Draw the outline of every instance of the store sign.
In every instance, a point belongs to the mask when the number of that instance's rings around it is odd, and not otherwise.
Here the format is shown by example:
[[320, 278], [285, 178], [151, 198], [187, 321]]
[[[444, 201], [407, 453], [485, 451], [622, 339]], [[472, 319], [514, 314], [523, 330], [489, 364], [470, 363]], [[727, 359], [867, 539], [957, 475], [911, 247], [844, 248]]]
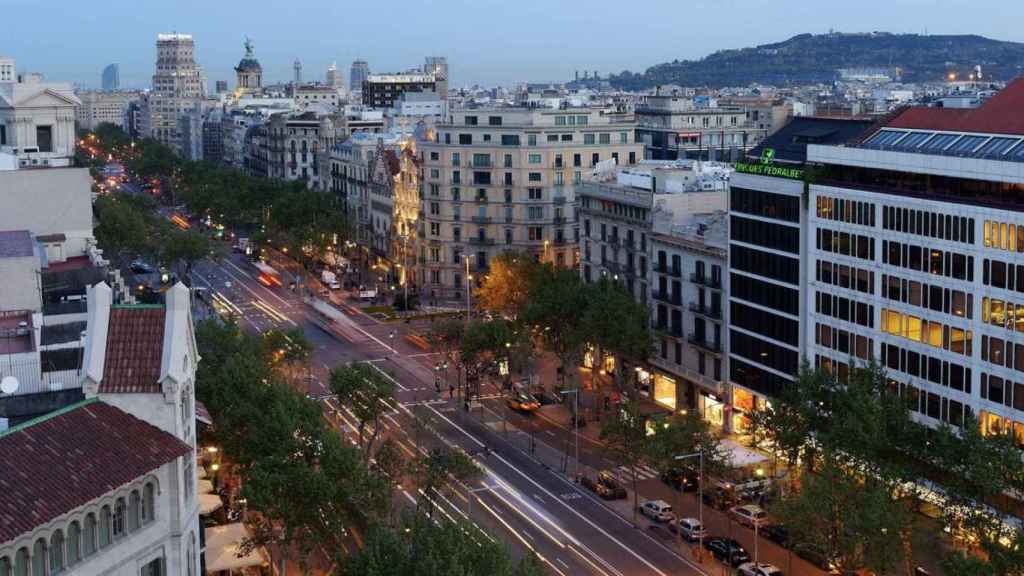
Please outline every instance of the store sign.
[[735, 164], [735, 170], [740, 173], [785, 178], [798, 180], [802, 180], [804, 173], [803, 169], [778, 166], [774, 164], [775, 151], [771, 148], [765, 148], [762, 152], [760, 159], [757, 163], [745, 163], [741, 162]]

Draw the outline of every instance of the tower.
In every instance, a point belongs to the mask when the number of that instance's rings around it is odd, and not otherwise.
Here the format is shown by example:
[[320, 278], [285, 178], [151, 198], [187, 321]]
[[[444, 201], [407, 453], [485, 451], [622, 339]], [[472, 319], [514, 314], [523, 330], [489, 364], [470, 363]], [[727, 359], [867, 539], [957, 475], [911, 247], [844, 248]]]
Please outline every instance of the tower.
[[301, 84], [302, 80], [302, 65], [299, 59], [297, 57], [293, 65], [294, 75], [293, 84], [297, 85]]
[[363, 83], [368, 77], [370, 73], [367, 61], [357, 59], [351, 64], [350, 79], [350, 88], [353, 92], [362, 90]]
[[195, 43], [191, 34], [158, 34], [156, 46], [157, 50], [157, 59], [152, 80], [152, 91], [143, 99], [142, 128], [143, 134], [154, 138], [167, 145], [179, 146], [178, 117], [194, 107], [194, 102], [204, 97], [206, 78], [202, 68], [196, 63], [194, 55]]
[[245, 54], [235, 69], [236, 73], [236, 88], [238, 92], [251, 92], [260, 90], [262, 86], [262, 69], [258, 60], [254, 58], [253, 48], [253, 44], [249, 38], [246, 38], [244, 44], [245, 50]]
[[332, 63], [327, 69], [326, 78], [326, 83], [333, 88], [342, 88], [343, 80], [337, 69], [336, 63]]
[[113, 63], [105, 67], [102, 72], [102, 79], [101, 83], [103, 91], [115, 91], [119, 89], [119, 64]]

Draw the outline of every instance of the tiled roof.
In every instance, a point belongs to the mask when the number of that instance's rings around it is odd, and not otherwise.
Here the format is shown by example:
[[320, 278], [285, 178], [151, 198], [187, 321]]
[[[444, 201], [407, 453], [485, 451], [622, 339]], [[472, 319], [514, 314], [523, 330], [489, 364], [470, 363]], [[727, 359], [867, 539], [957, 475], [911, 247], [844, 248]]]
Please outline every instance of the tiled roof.
[[85, 504], [190, 452], [192, 448], [177, 438], [110, 405], [93, 398], [0, 433], [0, 462], [5, 463], [0, 479], [0, 543], [7, 542], [58, 516]]
[[11, 231], [0, 231], [0, 258], [8, 258], [31, 257], [33, 254], [33, 243], [29, 231], [25, 230], [13, 230]]
[[970, 109], [921, 107], [912, 107], [905, 110], [888, 123], [887, 127], [894, 128], [1001, 134], [1016, 135], [1024, 135], [1024, 114], [1020, 114], [1024, 107], [1024, 76], [1013, 81], [978, 108]]
[[158, 393], [162, 390], [159, 382], [164, 334], [165, 309], [160, 306], [114, 306], [110, 311], [103, 377], [99, 387], [99, 393]]

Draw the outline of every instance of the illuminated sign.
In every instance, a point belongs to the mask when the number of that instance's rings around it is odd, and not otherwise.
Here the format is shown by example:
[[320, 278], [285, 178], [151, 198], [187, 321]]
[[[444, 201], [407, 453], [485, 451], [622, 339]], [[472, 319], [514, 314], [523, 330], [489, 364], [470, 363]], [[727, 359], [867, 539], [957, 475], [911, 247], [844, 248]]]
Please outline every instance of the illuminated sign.
[[803, 179], [804, 169], [778, 166], [774, 164], [775, 151], [771, 148], [765, 148], [762, 152], [758, 163], [735, 163], [735, 170], [740, 173], [785, 178], [799, 180]]

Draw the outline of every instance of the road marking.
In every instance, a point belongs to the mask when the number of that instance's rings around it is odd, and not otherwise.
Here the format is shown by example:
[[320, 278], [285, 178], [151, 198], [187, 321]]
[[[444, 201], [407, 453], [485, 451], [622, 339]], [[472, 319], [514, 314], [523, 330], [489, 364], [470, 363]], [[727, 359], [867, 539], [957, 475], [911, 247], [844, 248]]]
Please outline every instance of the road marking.
[[480, 447], [484, 447], [486, 445], [461, 427], [435, 409], [432, 405], [427, 405], [427, 408], [432, 411], [452, 426], [461, 432]]
[[[258, 286], [268, 294], [279, 301], [284, 307], [291, 307], [291, 304], [258, 282], [256, 280]], [[243, 275], [251, 279], [255, 279], [250, 274], [240, 268], [228, 259], [222, 260]], [[244, 287], [254, 294], [256, 293], [250, 289], [236, 276], [226, 269], [222, 268], [227, 274], [240, 281]]]
[[406, 391], [411, 391], [404, 386], [396, 379], [372, 362], [366, 362], [369, 364], [379, 372], [386, 378], [398, 386], [401, 390]]
[[571, 569], [570, 568], [566, 562], [565, 562], [560, 558], [556, 558], [555, 560], [567, 569]]

